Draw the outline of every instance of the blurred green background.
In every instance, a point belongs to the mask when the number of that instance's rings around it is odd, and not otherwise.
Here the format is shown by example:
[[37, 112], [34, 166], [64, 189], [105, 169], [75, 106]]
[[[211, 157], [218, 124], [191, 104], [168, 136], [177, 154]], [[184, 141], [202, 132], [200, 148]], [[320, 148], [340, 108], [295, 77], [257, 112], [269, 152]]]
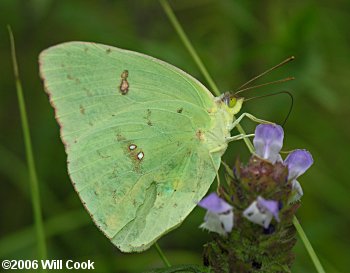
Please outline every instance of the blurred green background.
[[[207, 0], [178, 0], [171, 3], [179, 19], [211, 74], [222, 91], [233, 90], [254, 76], [291, 55], [296, 56], [296, 61], [267, 75], [260, 83], [291, 76], [297, 77], [294, 82], [260, 89], [247, 93], [246, 97], [289, 89], [294, 95], [295, 105], [285, 129], [286, 135], [284, 149], [305, 148], [311, 151], [315, 160], [314, 166], [299, 179], [305, 192], [298, 216], [309, 238], [328, 272], [349, 272], [350, 234], [349, 178], [350, 102], [350, 1], [287, 1]], [[72, 40], [93, 41], [141, 52], [164, 60], [188, 72], [206, 84], [204, 79], [173, 29], [157, 1], [70, 0], [0, 0], [0, 183], [0, 259], [33, 259], [37, 257], [28, 179], [21, 126], [10, 56], [10, 48], [6, 25], [11, 24], [16, 40], [20, 71], [27, 107], [37, 168], [50, 259], [94, 260], [98, 272], [140, 272], [145, 269], [163, 265], [154, 248], [139, 254], [122, 254], [98, 231], [83, 208], [68, 178], [64, 148], [59, 138], [59, 129], [38, 75], [37, 57], [40, 51], [54, 44]], [[172, 264], [201, 263], [201, 247], [210, 236], [198, 228], [205, 212], [196, 208], [180, 228], [163, 237], [159, 242]], [[282, 95], [248, 102], [243, 109], [261, 118], [281, 122], [288, 111], [289, 99]], [[295, 249], [297, 258], [292, 272], [316, 272], [302, 245], [299, 241]], [[231, 164], [238, 155], [245, 160], [249, 155], [242, 141], [231, 145], [225, 156], [225, 161]], [[244, 127], [251, 132], [255, 126], [246, 120]]]

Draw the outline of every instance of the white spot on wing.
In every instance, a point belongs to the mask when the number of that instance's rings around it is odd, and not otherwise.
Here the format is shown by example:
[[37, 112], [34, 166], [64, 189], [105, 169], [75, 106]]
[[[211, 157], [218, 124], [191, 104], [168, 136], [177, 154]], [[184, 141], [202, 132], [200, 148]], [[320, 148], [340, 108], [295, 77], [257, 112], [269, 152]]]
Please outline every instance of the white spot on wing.
[[132, 144], [129, 146], [129, 150], [131, 150], [131, 151], [136, 149], [138, 147], [134, 144]]
[[144, 157], [144, 153], [143, 152], [139, 152], [137, 155], [137, 158], [141, 161]]

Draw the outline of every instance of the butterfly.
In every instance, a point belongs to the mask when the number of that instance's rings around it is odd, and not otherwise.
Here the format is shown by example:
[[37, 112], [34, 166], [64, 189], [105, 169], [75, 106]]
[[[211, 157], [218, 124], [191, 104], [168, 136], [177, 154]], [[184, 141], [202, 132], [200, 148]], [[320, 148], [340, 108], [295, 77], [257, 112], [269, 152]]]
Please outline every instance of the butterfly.
[[231, 137], [230, 131], [236, 126], [240, 119], [234, 120], [234, 115], [240, 111], [244, 98], [237, 98], [227, 93], [215, 98], [204, 85], [183, 71], [167, 63], [146, 55], [105, 45], [86, 42], [68, 42], [48, 48], [41, 53], [39, 59], [41, 77], [55, 112], [55, 116], [60, 126], [60, 134], [67, 154], [68, 172], [75, 189], [86, 209], [97, 226], [120, 250], [125, 252], [142, 251], [150, 247], [159, 237], [180, 225], [206, 193], [216, 176], [223, 155], [229, 142], [242, 136]]

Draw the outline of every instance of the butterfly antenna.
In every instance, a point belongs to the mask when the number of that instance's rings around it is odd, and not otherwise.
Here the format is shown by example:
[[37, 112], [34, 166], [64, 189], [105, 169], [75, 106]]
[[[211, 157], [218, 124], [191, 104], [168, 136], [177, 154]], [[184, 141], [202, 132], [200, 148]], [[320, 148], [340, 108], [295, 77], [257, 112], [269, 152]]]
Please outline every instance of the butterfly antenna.
[[238, 88], [235, 90], [237, 90], [236, 92], [242, 91], [241, 90], [241, 89], [248, 85], [252, 82], [256, 80], [265, 75], [273, 70], [278, 68], [288, 63], [289, 62], [294, 60], [295, 58], [296, 57], [292, 56], [290, 57], [278, 64], [269, 69], [262, 73], [254, 77], [250, 80], [242, 85]]
[[255, 89], [269, 85], [280, 83], [281, 83], [293, 80], [296, 78], [293, 77], [289, 77], [282, 79], [266, 83], [262, 84], [249, 87], [242, 89], [241, 89], [238, 91], [233, 94], [236, 95], [240, 93], [248, 90]]
[[287, 94], [289, 97], [291, 102], [290, 105], [288, 112], [286, 116], [283, 121], [282, 125], [283, 129], [287, 121], [288, 120], [293, 108], [294, 104], [294, 98], [292, 94], [288, 91], [278, 91], [280, 92], [275, 92], [275, 93], [258, 96], [253, 97], [246, 99], [244, 99], [244, 103], [245, 102], [255, 99], [259, 99], [261, 98], [273, 96], [281, 94]]

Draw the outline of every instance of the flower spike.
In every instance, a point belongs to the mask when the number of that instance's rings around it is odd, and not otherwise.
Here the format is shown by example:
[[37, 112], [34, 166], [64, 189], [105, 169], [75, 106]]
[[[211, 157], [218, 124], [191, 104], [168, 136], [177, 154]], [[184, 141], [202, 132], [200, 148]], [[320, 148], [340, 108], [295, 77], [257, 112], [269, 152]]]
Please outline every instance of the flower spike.
[[[301, 203], [295, 203], [304, 193], [297, 179], [314, 163], [311, 154], [305, 150], [296, 150], [290, 153], [283, 162], [280, 152], [283, 144], [284, 133], [281, 126], [273, 124], [261, 124], [256, 127], [254, 140], [255, 154], [251, 156], [247, 164], [242, 164], [238, 158], [233, 165], [233, 169], [226, 167], [226, 185], [219, 187], [223, 200], [214, 193], [203, 199], [199, 204], [207, 210], [204, 222], [201, 227], [213, 232], [218, 233], [223, 236], [212, 236], [213, 240], [204, 246], [204, 262], [216, 272], [239, 272], [290, 273], [293, 260], [292, 249], [296, 242], [296, 231], [292, 224], [296, 212]], [[233, 208], [235, 216], [233, 220]]]

